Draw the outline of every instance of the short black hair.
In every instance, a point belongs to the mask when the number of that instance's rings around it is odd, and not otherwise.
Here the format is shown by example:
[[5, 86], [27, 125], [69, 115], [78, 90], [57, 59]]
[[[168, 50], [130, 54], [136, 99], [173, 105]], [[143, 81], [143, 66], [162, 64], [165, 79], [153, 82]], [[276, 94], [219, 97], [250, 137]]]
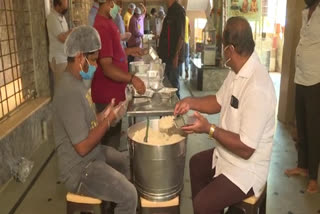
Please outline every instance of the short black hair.
[[154, 8], [152, 8], [150, 13], [151, 13], [153, 16], [155, 12], [156, 14], [156, 9]]
[[255, 43], [253, 39], [252, 30], [249, 23], [245, 18], [238, 16], [234, 17], [232, 17], [228, 19], [223, 34], [223, 44], [225, 47], [229, 45], [233, 45], [237, 53], [243, 56], [250, 56], [253, 52], [255, 47]]
[[55, 7], [62, 4], [61, 0], [53, 0], [53, 6]]

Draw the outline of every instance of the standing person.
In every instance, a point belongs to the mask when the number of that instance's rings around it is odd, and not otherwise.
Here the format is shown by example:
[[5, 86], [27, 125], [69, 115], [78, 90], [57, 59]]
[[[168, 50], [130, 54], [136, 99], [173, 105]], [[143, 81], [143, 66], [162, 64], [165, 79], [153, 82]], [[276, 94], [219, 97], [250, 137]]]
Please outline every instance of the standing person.
[[318, 122], [320, 121], [320, 73], [319, 69], [320, 65], [317, 53], [320, 51], [320, 0], [305, 0], [307, 7], [302, 13], [302, 26], [300, 34], [300, 40], [296, 50], [296, 71], [295, 75], [296, 93], [295, 101], [298, 141], [298, 164], [296, 168], [286, 170], [285, 173], [289, 176], [298, 175], [305, 176], [309, 176], [309, 182], [307, 188], [307, 192], [312, 193], [318, 192], [318, 186], [317, 182], [318, 174], [318, 170], [320, 159], [319, 153], [320, 149], [320, 135]]
[[123, 19], [124, 19], [125, 28], [127, 32], [129, 32], [129, 28], [130, 20], [133, 14], [134, 14], [134, 9], [135, 11], [136, 5], [134, 3], [130, 3], [128, 6], [128, 8], [125, 14]]
[[[137, 47], [142, 48], [143, 46], [144, 25], [144, 21], [146, 12], [146, 9], [143, 4], [140, 4], [144, 11], [143, 13], [142, 13], [140, 8], [138, 7], [135, 8], [135, 11], [133, 16], [131, 17], [129, 27], [129, 32], [132, 34], [129, 40], [128, 41], [128, 47]], [[129, 56], [128, 59], [129, 64], [130, 62], [134, 61], [134, 56]]]
[[[98, 67], [93, 79], [91, 89], [93, 102], [94, 102], [98, 113], [103, 111], [107, 105], [111, 102], [112, 98], [115, 98], [116, 104], [124, 100], [125, 100], [125, 89], [128, 83], [133, 85], [133, 86], [139, 94], [145, 93], [145, 85], [141, 79], [129, 73], [128, 70], [127, 56], [125, 55], [141, 56], [143, 52], [141, 48], [129, 48], [123, 49], [120, 42], [120, 34], [118, 28], [111, 18], [115, 18], [119, 8], [112, 0], [99, 0], [99, 9], [95, 20], [94, 27], [98, 32], [101, 39], [102, 47], [99, 53]], [[121, 120], [116, 126], [111, 128], [102, 139], [102, 143], [113, 147], [117, 149], [120, 142], [121, 124]]]
[[164, 10], [159, 9], [158, 14], [155, 20], [155, 25], [156, 45], [158, 50], [159, 44], [159, 40], [161, 33], [164, 19], [166, 14], [165, 14]]
[[189, 65], [190, 51], [190, 47], [189, 43], [190, 39], [191, 31], [189, 20], [189, 19], [186, 15], [185, 35], [185, 78], [188, 79], [189, 79]]
[[156, 22], [157, 12], [155, 8], [152, 8], [150, 12], [150, 30], [152, 34], [156, 35]]
[[120, 33], [121, 43], [121, 44], [124, 50], [127, 46], [126, 43], [131, 36], [131, 33], [128, 33], [126, 34], [124, 22], [121, 15], [122, 9], [121, 7], [120, 7], [118, 12], [114, 20], [114, 21], [118, 28]]
[[165, 74], [168, 78], [172, 86], [178, 89], [176, 93], [180, 99], [179, 71], [179, 67], [183, 63], [184, 59], [184, 50], [183, 50], [185, 34], [185, 12], [181, 5], [175, 0], [167, 0], [168, 12], [163, 22], [163, 25], [160, 37], [159, 46], [159, 56], [162, 60], [162, 61], [166, 63]]
[[64, 52], [64, 43], [66, 39], [72, 30], [69, 30], [68, 25], [64, 16], [64, 15], [68, 10], [68, 0], [53, 0], [53, 7], [50, 13], [47, 17], [47, 26], [49, 41], [49, 59], [50, 67], [53, 73], [54, 81], [54, 86], [59, 81], [63, 72], [64, 72], [67, 65], [67, 57]]
[[143, 9], [143, 13], [139, 7], [137, 7], [135, 8], [134, 15], [131, 17], [129, 27], [129, 31], [132, 35], [128, 42], [128, 47], [138, 47], [142, 48], [143, 37], [144, 33], [144, 22], [146, 11], [146, 9], [142, 3], [140, 4]]
[[96, 14], [97, 14], [99, 7], [99, 5], [98, 0], [94, 0], [93, 4], [89, 12], [88, 21], [89, 26], [93, 26]]
[[144, 34], [150, 34], [150, 16], [147, 12], [144, 19]]
[[196, 119], [195, 123], [181, 128], [187, 133], [208, 133], [210, 137], [217, 141], [217, 146], [213, 149], [201, 152], [193, 156], [190, 160], [190, 178], [194, 213], [201, 214], [220, 214], [227, 207], [253, 195], [258, 196], [262, 193], [267, 181], [269, 167], [275, 129], [276, 96], [273, 83], [266, 69], [261, 63], [257, 55], [254, 51], [255, 46], [250, 25], [247, 20], [241, 17], [231, 17], [227, 22], [223, 34], [224, 55], [227, 59], [226, 64], [232, 68], [217, 94], [199, 98], [193, 98], [189, 97], [182, 100], [175, 106], [175, 114], [183, 114], [191, 110], [197, 111], [208, 114], [220, 113], [219, 125], [212, 124], [203, 116], [197, 112], [193, 113]]
[[115, 121], [117, 117], [122, 117], [124, 113], [121, 105], [115, 107], [112, 104], [105, 108], [101, 114], [96, 115], [92, 106], [92, 102], [82, 81], [83, 78], [87, 79], [92, 78], [97, 64], [98, 54], [101, 44], [99, 36], [96, 30], [89, 26], [76, 27], [67, 39], [65, 43], [65, 52], [68, 57], [68, 65], [59, 82], [59, 86], [56, 90], [53, 101], [54, 116], [54, 127], [56, 150], [58, 161], [60, 179], [69, 191], [74, 193], [88, 196], [98, 198], [104, 201], [111, 201], [116, 203], [115, 214], [135, 214], [137, 205], [137, 193], [135, 187], [128, 179], [130, 171], [128, 154], [121, 153], [110, 147], [104, 146], [100, 144], [100, 140], [105, 132], [110, 132], [110, 125]]

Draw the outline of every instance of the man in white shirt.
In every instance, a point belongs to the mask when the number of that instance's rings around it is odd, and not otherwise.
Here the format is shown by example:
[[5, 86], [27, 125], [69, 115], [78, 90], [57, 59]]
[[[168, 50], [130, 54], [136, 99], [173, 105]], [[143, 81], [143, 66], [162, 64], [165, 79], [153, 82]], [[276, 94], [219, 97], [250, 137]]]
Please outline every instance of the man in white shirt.
[[[186, 98], [177, 103], [174, 114], [184, 114], [190, 110], [195, 110], [194, 115], [196, 119], [195, 123], [181, 128], [187, 133], [206, 133], [217, 141], [217, 146], [213, 149], [195, 154], [190, 161], [190, 176], [194, 213], [201, 214], [207, 213], [214, 214], [220, 213], [227, 207], [253, 195], [260, 196], [265, 186], [267, 180], [275, 128], [276, 95], [272, 81], [266, 69], [261, 63], [257, 55], [254, 51], [255, 46], [250, 25], [243, 17], [232, 17], [227, 22], [223, 35], [224, 55], [227, 60], [226, 65], [232, 68], [217, 94], [199, 98]], [[219, 125], [210, 124], [208, 120], [197, 111], [209, 114], [220, 113]]]
[[53, 72], [54, 80], [54, 86], [58, 82], [67, 65], [67, 57], [64, 52], [64, 43], [71, 31], [68, 27], [66, 20], [64, 16], [68, 9], [68, 0], [53, 0], [53, 8], [50, 13], [47, 17], [47, 26], [49, 41], [49, 59], [50, 67]]
[[305, 0], [307, 7], [302, 13], [302, 27], [300, 33], [300, 40], [296, 50], [296, 71], [295, 75], [296, 93], [295, 103], [298, 138], [298, 164], [296, 168], [286, 170], [285, 173], [289, 176], [296, 175], [309, 176], [309, 182], [307, 188], [307, 192], [312, 193], [318, 192], [318, 186], [317, 182], [318, 176], [318, 170], [320, 159], [319, 150], [320, 152], [320, 133], [319, 129], [320, 113], [320, 63], [319, 59], [320, 49], [320, 0]]

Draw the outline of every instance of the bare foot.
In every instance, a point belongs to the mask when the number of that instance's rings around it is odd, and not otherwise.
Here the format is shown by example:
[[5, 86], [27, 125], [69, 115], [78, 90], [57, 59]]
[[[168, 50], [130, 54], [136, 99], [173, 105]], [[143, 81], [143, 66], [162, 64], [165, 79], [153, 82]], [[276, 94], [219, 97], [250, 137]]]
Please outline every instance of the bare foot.
[[318, 185], [316, 180], [310, 180], [307, 187], [307, 192], [311, 194], [317, 193], [318, 191]]
[[300, 168], [296, 167], [298, 168], [294, 168], [285, 170], [285, 174], [290, 177], [291, 176], [300, 176], [307, 177], [308, 175], [308, 171], [306, 169]]

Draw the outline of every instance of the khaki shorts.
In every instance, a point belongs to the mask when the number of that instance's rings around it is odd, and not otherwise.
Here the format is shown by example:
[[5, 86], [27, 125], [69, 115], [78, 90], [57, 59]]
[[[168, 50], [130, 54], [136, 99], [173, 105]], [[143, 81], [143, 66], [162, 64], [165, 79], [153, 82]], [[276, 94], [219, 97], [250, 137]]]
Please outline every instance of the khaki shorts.
[[61, 63], [57, 64], [55, 59], [53, 56], [52, 61], [51, 63], [50, 61], [50, 67], [53, 73], [54, 81], [54, 85], [58, 84], [57, 83], [61, 78], [61, 77], [67, 66], [67, 62], [63, 63]]

